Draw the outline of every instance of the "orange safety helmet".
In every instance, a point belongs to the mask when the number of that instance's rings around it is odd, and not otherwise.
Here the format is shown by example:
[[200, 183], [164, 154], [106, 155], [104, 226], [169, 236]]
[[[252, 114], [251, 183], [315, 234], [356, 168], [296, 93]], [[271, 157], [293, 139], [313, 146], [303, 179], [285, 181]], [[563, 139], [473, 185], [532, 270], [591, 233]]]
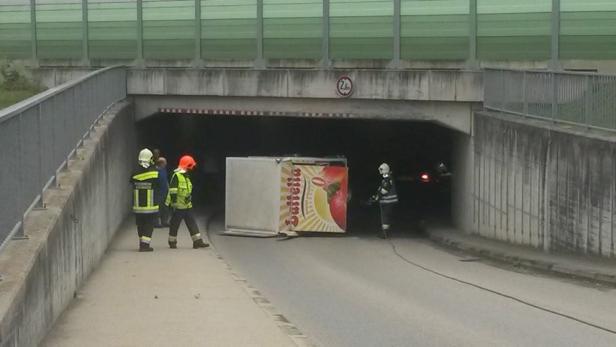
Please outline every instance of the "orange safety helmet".
[[189, 155], [185, 155], [180, 158], [178, 167], [181, 169], [186, 170], [192, 170], [197, 164], [193, 157]]

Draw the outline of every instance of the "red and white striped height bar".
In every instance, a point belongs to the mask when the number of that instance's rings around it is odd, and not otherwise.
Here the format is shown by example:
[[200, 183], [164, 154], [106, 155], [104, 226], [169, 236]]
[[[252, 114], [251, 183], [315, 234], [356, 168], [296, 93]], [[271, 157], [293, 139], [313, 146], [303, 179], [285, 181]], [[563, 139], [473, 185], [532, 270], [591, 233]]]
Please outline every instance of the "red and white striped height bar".
[[159, 108], [159, 112], [169, 114], [192, 115], [204, 115], [227, 116], [268, 116], [279, 117], [283, 116], [292, 117], [326, 118], [357, 118], [353, 114], [347, 113], [329, 113], [307, 112], [296, 112], [274, 111], [241, 110], [217, 109], [205, 109], [183, 108]]

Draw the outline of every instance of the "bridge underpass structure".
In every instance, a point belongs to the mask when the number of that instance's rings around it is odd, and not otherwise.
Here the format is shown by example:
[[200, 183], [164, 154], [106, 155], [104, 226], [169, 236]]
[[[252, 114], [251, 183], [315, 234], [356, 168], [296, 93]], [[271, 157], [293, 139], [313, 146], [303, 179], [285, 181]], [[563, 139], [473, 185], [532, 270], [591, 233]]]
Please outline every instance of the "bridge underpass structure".
[[[10, 116], [34, 108], [33, 119], [45, 119], [54, 125], [53, 135], [45, 135], [46, 126], [36, 125], [41, 137], [5, 137], [19, 143], [19, 157], [27, 157], [28, 151], [43, 159], [46, 138], [64, 139], [68, 128], [73, 135], [97, 130], [83, 120], [84, 128], [69, 128], [75, 124], [71, 119], [56, 121], [66, 110], [72, 117], [85, 112], [74, 105], [95, 101], [100, 107], [88, 113], [91, 121], [101, 115], [106, 107], [121, 99], [102, 120], [101, 133], [90, 142], [67, 136], [67, 144], [53, 149], [54, 157], [50, 167], [70, 168], [67, 172], [44, 171], [33, 184], [22, 180], [18, 172], [6, 173], [20, 178], [20, 186], [31, 188], [35, 195], [25, 197], [17, 210], [6, 220], [17, 228], [24, 214], [24, 234], [31, 239], [9, 241], [0, 256], [0, 262], [15, 267], [11, 272], [4, 270], [1, 330], [2, 341], [35, 343], [41, 339], [98, 262], [119, 224], [128, 214], [129, 195], [121, 192], [135, 159], [136, 121], [146, 121], [157, 114], [167, 113], [179, 119], [188, 117], [294, 117], [348, 120], [431, 122], [451, 130], [451, 155], [454, 178], [452, 186], [452, 221], [458, 229], [516, 243], [530, 245], [548, 250], [564, 250], [614, 257], [613, 203], [616, 185], [606, 177], [614, 170], [608, 155], [612, 153], [610, 136], [578, 132], [559, 125], [553, 119], [528, 121], [519, 118], [502, 106], [513, 105], [519, 92], [494, 94], [495, 89], [484, 92], [484, 76], [477, 72], [453, 71], [419, 71], [397, 72], [373, 70], [306, 70], [170, 69], [166, 68], [134, 69], [113, 68], [92, 74], [75, 83], [54, 88], [48, 93], [61, 95], [62, 100], [29, 100], [0, 114], [3, 126]], [[341, 76], [348, 76], [354, 83], [354, 93], [347, 98], [336, 94], [336, 83]], [[29, 211], [30, 201], [35, 207], [38, 193], [46, 189], [46, 175], [52, 175], [62, 189], [47, 189], [42, 195], [42, 210]], [[550, 94], [550, 105], [563, 106], [578, 98], [556, 92]], [[107, 77], [98, 86], [115, 97], [101, 97], [89, 86], [98, 75]], [[496, 113], [478, 110], [486, 94], [486, 105], [500, 105]], [[585, 203], [585, 214], [572, 219], [570, 211]], [[599, 176], [588, 174], [597, 164], [604, 170]], [[576, 171], [581, 158], [586, 158], [584, 171]], [[9, 196], [12, 188], [3, 180], [2, 188]], [[540, 138], [546, 142], [537, 147], [532, 138]], [[13, 129], [29, 129], [20, 121]], [[531, 110], [531, 102], [525, 101], [523, 110]], [[526, 88], [522, 96], [536, 97]], [[492, 75], [486, 84], [496, 88]], [[14, 269], [27, 276], [17, 279]], [[576, 232], [583, 223], [588, 226], [583, 232]], [[45, 73], [59, 74], [48, 68]], [[32, 140], [41, 147], [32, 148]], [[558, 140], [562, 147], [552, 147]], [[75, 152], [70, 144], [79, 145]]]
[[[431, 120], [465, 133], [470, 133], [470, 122], [472, 105], [481, 101], [481, 74], [475, 72], [445, 71], [430, 71], [392, 72], [384, 70], [321, 71], [317, 70], [267, 70], [261, 71], [227, 70], [200, 71], [179, 69], [152, 69], [148, 70], [132, 70], [128, 77], [129, 93], [135, 96], [137, 120], [163, 109], [184, 109], [228, 112], [257, 111], [272, 115], [283, 114], [305, 116], [376, 119], [419, 120]], [[349, 98], [337, 96], [336, 83], [343, 75], [353, 81], [352, 94]]]

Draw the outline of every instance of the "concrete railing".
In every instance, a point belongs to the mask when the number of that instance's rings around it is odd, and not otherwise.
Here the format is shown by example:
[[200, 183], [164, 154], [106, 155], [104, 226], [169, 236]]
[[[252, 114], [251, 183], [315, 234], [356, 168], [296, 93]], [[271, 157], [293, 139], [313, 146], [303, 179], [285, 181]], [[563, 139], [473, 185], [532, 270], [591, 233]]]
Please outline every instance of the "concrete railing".
[[58, 172], [63, 169], [76, 150], [89, 135], [94, 125], [107, 107], [126, 97], [126, 70], [122, 67], [109, 67], [95, 72], [47, 91], [0, 111], [0, 145], [3, 163], [0, 167], [0, 197], [0, 246], [1, 252], [10, 238], [23, 236], [23, 217], [38, 205], [42, 205], [42, 193], [55, 182]]
[[44, 200], [47, 208], [34, 210], [24, 219], [24, 230], [29, 238], [25, 241], [10, 241], [0, 254], [0, 346], [39, 346], [48, 332], [99, 263], [119, 227], [130, 213], [130, 203], [133, 192], [129, 188], [128, 180], [134, 167], [134, 156], [136, 152], [136, 136], [132, 105], [127, 99], [113, 105], [107, 109], [68, 165], [58, 176], [58, 188], [46, 190]]
[[484, 75], [484, 107], [489, 110], [548, 120], [556, 122], [573, 124], [593, 128], [616, 130], [616, 75], [603, 75], [586, 73], [564, 72], [552, 72], [491, 69], [487, 69]]

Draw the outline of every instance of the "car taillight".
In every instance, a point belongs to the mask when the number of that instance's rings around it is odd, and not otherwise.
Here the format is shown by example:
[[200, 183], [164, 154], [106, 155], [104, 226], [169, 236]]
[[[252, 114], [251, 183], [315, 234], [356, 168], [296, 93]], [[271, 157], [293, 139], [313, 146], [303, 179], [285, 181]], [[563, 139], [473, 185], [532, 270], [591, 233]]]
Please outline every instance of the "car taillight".
[[423, 171], [420, 175], [420, 180], [425, 183], [429, 183], [430, 181], [430, 177], [428, 173], [424, 172]]

